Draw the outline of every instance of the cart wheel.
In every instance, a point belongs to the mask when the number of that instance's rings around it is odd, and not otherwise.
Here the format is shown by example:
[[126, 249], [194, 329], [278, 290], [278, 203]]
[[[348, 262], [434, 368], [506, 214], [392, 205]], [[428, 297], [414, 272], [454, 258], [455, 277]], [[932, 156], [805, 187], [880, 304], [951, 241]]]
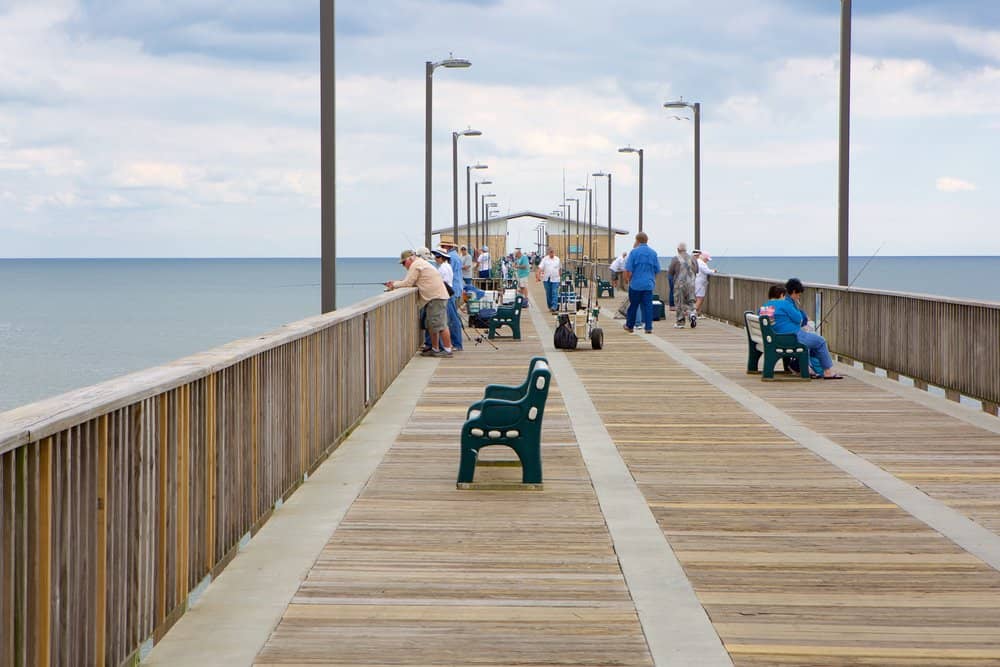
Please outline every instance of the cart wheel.
[[592, 330], [590, 336], [591, 343], [592, 349], [599, 350], [603, 348], [603, 343], [604, 337], [602, 328], [597, 327]]

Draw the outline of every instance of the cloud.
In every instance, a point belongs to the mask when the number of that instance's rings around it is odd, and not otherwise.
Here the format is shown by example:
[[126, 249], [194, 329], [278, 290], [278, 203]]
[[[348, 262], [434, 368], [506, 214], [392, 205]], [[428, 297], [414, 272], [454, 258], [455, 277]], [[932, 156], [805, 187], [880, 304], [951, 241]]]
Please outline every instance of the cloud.
[[973, 191], [977, 189], [975, 184], [957, 178], [944, 176], [937, 179], [936, 184], [936, 190], [943, 192], [950, 192]]

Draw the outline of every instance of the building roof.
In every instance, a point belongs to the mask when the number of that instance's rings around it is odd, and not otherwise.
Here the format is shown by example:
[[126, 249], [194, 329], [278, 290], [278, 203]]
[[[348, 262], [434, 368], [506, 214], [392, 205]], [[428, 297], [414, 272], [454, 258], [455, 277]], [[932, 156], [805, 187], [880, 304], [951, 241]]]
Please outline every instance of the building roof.
[[[568, 222], [574, 225], [576, 224], [575, 218], [568, 220], [561, 217], [529, 211], [516, 212], [506, 215], [489, 218], [488, 223], [505, 223], [513, 219], [524, 217], [530, 217], [549, 222], [559, 223]], [[452, 232], [454, 228], [453, 224], [448, 226], [432, 230], [432, 234], [446, 234]], [[629, 230], [613, 227], [612, 230], [616, 235], [627, 235], [633, 232]], [[596, 223], [593, 226], [595, 230], [606, 231], [608, 225]], [[587, 229], [588, 225], [585, 221], [580, 221], [581, 229]], [[459, 224], [459, 230], [465, 230], [467, 225], [463, 224]]]

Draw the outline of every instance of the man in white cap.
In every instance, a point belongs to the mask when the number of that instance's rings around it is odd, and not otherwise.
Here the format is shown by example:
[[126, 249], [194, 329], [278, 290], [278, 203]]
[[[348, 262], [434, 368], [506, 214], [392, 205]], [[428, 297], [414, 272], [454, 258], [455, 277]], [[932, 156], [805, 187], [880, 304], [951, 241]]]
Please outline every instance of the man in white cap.
[[491, 273], [492, 265], [492, 261], [488, 246], [483, 246], [478, 258], [479, 278], [489, 278]]

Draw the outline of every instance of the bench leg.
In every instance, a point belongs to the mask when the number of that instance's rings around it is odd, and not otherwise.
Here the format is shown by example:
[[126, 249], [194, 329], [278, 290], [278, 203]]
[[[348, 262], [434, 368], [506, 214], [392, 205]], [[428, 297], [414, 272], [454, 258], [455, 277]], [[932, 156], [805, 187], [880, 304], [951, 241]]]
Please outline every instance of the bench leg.
[[542, 466], [540, 445], [522, 445], [518, 447], [512, 447], [521, 462], [522, 470], [522, 483], [527, 484], [542, 484]]
[[762, 354], [755, 346], [751, 346], [748, 353], [747, 370], [747, 374], [756, 374], [759, 372], [758, 368]]
[[478, 456], [478, 450], [463, 444], [461, 450], [460, 464], [457, 483], [472, 483], [474, 478], [475, 468]]

